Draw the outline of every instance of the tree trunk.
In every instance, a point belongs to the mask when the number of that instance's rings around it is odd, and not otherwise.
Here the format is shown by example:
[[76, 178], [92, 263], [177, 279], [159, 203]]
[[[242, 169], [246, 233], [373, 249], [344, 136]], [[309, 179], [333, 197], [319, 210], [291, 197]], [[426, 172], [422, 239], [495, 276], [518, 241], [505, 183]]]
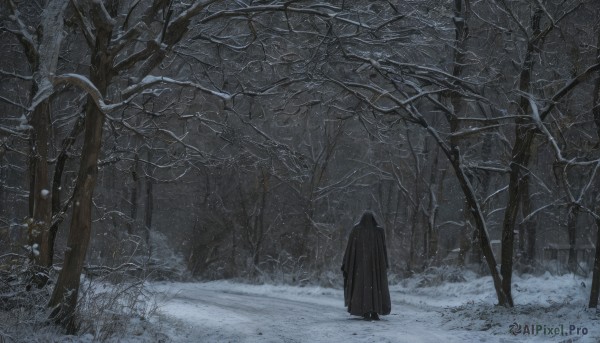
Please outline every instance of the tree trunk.
[[[146, 185], [145, 218], [144, 223], [146, 242], [148, 249], [148, 257], [150, 258], [152, 255], [152, 251], [151, 232], [152, 228], [153, 208], [154, 199], [153, 187], [154, 183], [151, 175], [146, 175], [146, 179], [145, 181]], [[149, 158], [152, 156], [149, 152]]]
[[[74, 192], [73, 210], [62, 269], [60, 273], [49, 304], [52, 309], [51, 318], [65, 327], [68, 333], [72, 334], [76, 332], [75, 312], [77, 303], [81, 272], [84, 264], [91, 234], [92, 206], [92, 200], [98, 172], [98, 160], [100, 156], [104, 115], [96, 105], [92, 97], [88, 95], [85, 112], [85, 134], [78, 174]], [[90, 80], [104, 97], [112, 76], [112, 56], [108, 55], [110, 41], [112, 33], [112, 26], [108, 24], [97, 28], [95, 45], [92, 54], [90, 73]]]
[[[596, 127], [598, 137], [598, 141], [597, 146], [600, 146], [600, 73], [596, 73], [597, 78], [595, 79], [593, 98], [592, 111]], [[595, 30], [597, 37], [596, 63], [600, 63], [600, 22], [596, 22]], [[597, 15], [600, 15], [600, 10], [596, 10]]]
[[[48, 172], [48, 145], [50, 129], [50, 98], [46, 98], [38, 103], [33, 102], [39, 95], [47, 93], [50, 83], [49, 78], [55, 73], [62, 42], [63, 13], [68, 3], [68, 0], [54, 0], [48, 2], [42, 14], [42, 20], [40, 24], [35, 42], [35, 49], [26, 49], [26, 54], [33, 73], [33, 82], [31, 96], [33, 109], [32, 116], [32, 152], [30, 164], [30, 178], [29, 211], [31, 219], [29, 227], [29, 240], [32, 260], [35, 265], [44, 269], [50, 266], [52, 262], [52, 250], [47, 243], [50, 235], [51, 217], [51, 196]], [[37, 270], [35, 274], [34, 281], [40, 286], [46, 283], [47, 279], [43, 270]]]
[[[521, 245], [520, 249], [524, 256], [523, 257], [524, 262], [531, 266], [535, 258], [536, 234], [536, 227], [537, 223], [531, 218], [522, 223], [521, 228], [520, 237]], [[522, 205], [521, 209], [523, 217], [529, 216], [533, 210], [531, 199], [529, 184], [529, 175], [525, 175], [521, 184], [523, 196], [522, 199]]]
[[[518, 257], [521, 268], [525, 267], [524, 263], [531, 260], [526, 257], [526, 233], [529, 234], [530, 232], [530, 227], [535, 223], [531, 220], [526, 220], [519, 225], [518, 233]], [[520, 199], [521, 199], [521, 213], [523, 218], [526, 218], [532, 211], [531, 197], [529, 190], [529, 174], [522, 175], [520, 188], [522, 192]]]
[[438, 205], [435, 187], [437, 183], [438, 165], [439, 159], [438, 157], [440, 148], [434, 145], [433, 156], [434, 154], [429, 183], [429, 202], [428, 206], [429, 210], [426, 233], [424, 241], [424, 253], [428, 263], [432, 263], [435, 259], [437, 255], [438, 245], [436, 226], [436, 222], [438, 210]]
[[406, 266], [406, 270], [411, 276], [414, 271], [415, 249], [415, 236], [418, 218], [418, 214], [417, 210], [413, 208], [411, 215], [410, 226], [409, 245], [409, 249], [408, 260]]
[[[513, 307], [511, 292], [513, 261], [514, 237], [515, 223], [523, 191], [522, 177], [525, 177], [528, 172], [527, 168], [531, 155], [531, 148], [534, 138], [534, 134], [529, 120], [521, 119], [516, 119], [515, 142], [512, 151], [512, 160], [510, 166], [510, 171], [508, 195], [508, 199], [503, 222], [502, 237], [501, 260], [502, 287], [504, 292], [511, 301], [505, 305]], [[520, 75], [519, 86], [519, 90], [529, 94], [534, 55], [538, 47], [534, 42], [529, 41]], [[532, 18], [532, 30], [534, 36], [539, 36], [540, 32], [540, 20], [543, 12], [537, 9]], [[530, 111], [529, 99], [525, 96], [521, 96], [519, 102], [520, 115], [527, 115]]]
[[591, 290], [590, 293], [589, 308], [596, 308], [598, 304], [599, 293], [600, 289], [600, 219], [596, 219], [597, 232], [597, 236], [595, 248], [595, 256], [593, 270]]
[[578, 268], [577, 255], [576, 245], [577, 223], [579, 215], [580, 210], [579, 206], [575, 204], [571, 204], [568, 209], [567, 229], [569, 245], [568, 264], [569, 272], [576, 273]]
[[[600, 287], [600, 219], [596, 218], [597, 233], [595, 249], [595, 257], [593, 269], [592, 283], [590, 295], [589, 306], [591, 308], [596, 308], [598, 304], [598, 300]], [[600, 75], [597, 75], [597, 78], [595, 82], [592, 106], [593, 106], [592, 111], [599, 140], [596, 146], [600, 146]], [[595, 28], [597, 36], [597, 48], [596, 53], [597, 55], [596, 62], [600, 64], [600, 22], [598, 22]], [[596, 203], [595, 207], [597, 213], [600, 208], [600, 204]], [[597, 203], [599, 198], [597, 194], [594, 198]], [[598, 10], [595, 13], [600, 14]]]
[[53, 308], [58, 307], [59, 312], [53, 313], [53, 318], [66, 327], [69, 333], [74, 333], [76, 328], [73, 316], [74, 316], [80, 282], [80, 276], [90, 239], [91, 229], [91, 212], [92, 198], [97, 176], [97, 163], [100, 151], [102, 135], [102, 127], [105, 117], [89, 98], [86, 113], [85, 138], [75, 192], [72, 216], [63, 266], [49, 304]]
[[68, 137], [63, 140], [61, 152], [57, 158], [53, 176], [51, 198], [52, 196], [52, 225], [49, 232], [48, 238], [46, 243], [48, 251], [49, 266], [53, 265], [55, 239], [59, 228], [59, 226], [64, 218], [64, 213], [62, 213], [61, 202], [62, 178], [66, 162], [68, 158], [68, 151], [75, 142], [77, 138], [83, 129], [84, 121], [85, 116], [80, 116], [76, 121]]
[[[462, 76], [466, 61], [466, 54], [468, 35], [468, 19], [470, 15], [470, 4], [468, 0], [455, 0], [454, 16], [453, 18], [455, 29], [455, 37], [453, 53], [453, 58], [452, 75], [458, 78]], [[457, 262], [458, 266], [464, 266], [467, 254], [471, 245], [470, 233], [472, 226], [469, 222], [469, 205], [465, 202], [463, 205], [464, 209], [463, 213], [463, 217], [465, 224], [461, 230], [459, 244], [459, 252]], [[457, 91], [450, 92], [450, 102], [452, 106], [453, 113], [450, 117], [449, 123], [451, 132], [456, 132], [460, 129], [460, 124], [457, 118], [460, 115], [465, 115], [465, 104], [461, 94]], [[454, 136], [450, 138], [450, 146], [453, 150], [458, 148], [459, 144], [459, 139]]]
[[231, 229], [231, 251], [229, 265], [229, 278], [231, 278], [236, 277], [238, 273], [237, 268], [236, 258], [237, 250], [237, 243], [235, 225], [232, 220], [230, 225]]
[[[48, 238], [51, 221], [51, 203], [50, 188], [48, 174], [48, 147], [50, 120], [49, 108], [50, 110], [49, 100], [45, 100], [34, 109], [32, 118], [33, 134], [33, 146], [31, 166], [33, 170], [33, 176], [32, 189], [30, 189], [30, 199], [33, 199], [33, 206], [32, 221], [29, 227], [29, 244], [31, 248], [31, 256], [35, 265], [45, 268], [49, 267], [50, 260], [48, 255], [49, 251], [46, 243]], [[35, 281], [40, 287], [46, 283], [46, 277], [38, 278], [36, 276]], [[35, 275], [42, 276], [44, 273], [37, 271]]]
[[[472, 261], [476, 263], [481, 267], [483, 266], [483, 259], [482, 252], [480, 248], [479, 235], [479, 230], [473, 230], [471, 241], [472, 241], [471, 251]], [[484, 134], [482, 147], [481, 152], [481, 156], [484, 158], [490, 156], [492, 152], [492, 147], [493, 143], [492, 134]], [[487, 171], [483, 171], [483, 175], [481, 179], [481, 186], [479, 192], [480, 197], [487, 198], [491, 178], [491, 174]]]
[[127, 224], [127, 231], [129, 235], [134, 234], [134, 230], [135, 224], [137, 220], [138, 204], [139, 175], [139, 155], [137, 152], [134, 157], [134, 163], [131, 168], [132, 182], [132, 186], [130, 198], [130, 220]]
[[265, 233], [264, 226], [264, 220], [266, 208], [266, 203], [268, 188], [268, 179], [265, 171], [263, 169], [262, 174], [262, 178], [260, 188], [256, 189], [260, 192], [260, 208], [259, 212], [255, 218], [254, 229], [256, 233], [255, 245], [255, 249], [253, 255], [253, 262], [256, 271], [260, 264], [261, 251]]
[[463, 169], [460, 152], [456, 149], [449, 152], [448, 158], [450, 160], [472, 215], [475, 223], [475, 227], [478, 231], [480, 247], [490, 270], [498, 300], [500, 306], [512, 306], [513, 302], [510, 293], [504, 293], [503, 280], [501, 276], [498, 272], [498, 268], [496, 262], [490, 242], [483, 214], [477, 200], [475, 192], [466, 174]]

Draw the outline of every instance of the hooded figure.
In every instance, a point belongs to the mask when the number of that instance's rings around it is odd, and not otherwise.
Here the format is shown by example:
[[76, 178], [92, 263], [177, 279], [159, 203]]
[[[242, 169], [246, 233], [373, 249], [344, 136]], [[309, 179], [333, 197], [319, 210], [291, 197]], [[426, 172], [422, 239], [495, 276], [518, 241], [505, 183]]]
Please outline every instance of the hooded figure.
[[348, 311], [352, 315], [362, 316], [368, 320], [379, 320], [378, 314], [385, 315], [389, 314], [391, 310], [391, 304], [387, 276], [388, 262], [384, 229], [378, 226], [372, 212], [365, 212], [358, 224], [354, 226], [350, 234], [343, 260], [342, 270], [344, 279], [344, 298]]

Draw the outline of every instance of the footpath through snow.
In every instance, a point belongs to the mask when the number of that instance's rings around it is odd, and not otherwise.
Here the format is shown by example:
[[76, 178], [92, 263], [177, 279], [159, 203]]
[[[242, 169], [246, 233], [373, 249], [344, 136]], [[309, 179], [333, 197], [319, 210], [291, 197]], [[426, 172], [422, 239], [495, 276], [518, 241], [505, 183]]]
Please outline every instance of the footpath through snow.
[[390, 288], [392, 301], [392, 313], [378, 322], [367, 322], [347, 314], [343, 306], [343, 291], [329, 288], [239, 284], [226, 281], [200, 283], [156, 283], [151, 285], [155, 290], [167, 294], [160, 308], [163, 327], [171, 327], [167, 333], [172, 342], [243, 342], [248, 343], [271, 342], [345, 342], [501, 342], [600, 342], [600, 326], [596, 312], [586, 309], [590, 281], [572, 275], [556, 276], [551, 275], [514, 277], [514, 291], [516, 307], [511, 309], [494, 306], [495, 300], [491, 279], [470, 274], [461, 282], [448, 282], [442, 274], [424, 275], [406, 280]]

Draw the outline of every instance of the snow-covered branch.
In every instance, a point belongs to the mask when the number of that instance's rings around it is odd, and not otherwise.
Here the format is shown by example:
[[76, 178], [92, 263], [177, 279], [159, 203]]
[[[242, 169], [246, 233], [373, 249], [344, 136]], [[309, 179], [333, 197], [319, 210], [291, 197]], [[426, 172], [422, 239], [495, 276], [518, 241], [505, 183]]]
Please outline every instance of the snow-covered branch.
[[286, 12], [311, 15], [341, 22], [365, 29], [370, 30], [377, 30], [390, 23], [406, 17], [406, 15], [396, 17], [392, 20], [385, 22], [384, 25], [379, 25], [375, 27], [369, 25], [364, 22], [355, 20], [345, 17], [341, 8], [335, 8], [331, 6], [326, 7], [327, 11], [322, 10], [325, 7], [318, 5], [305, 7], [301, 7], [290, 5], [293, 1], [290, 1], [283, 4], [265, 5], [247, 6], [242, 8], [222, 10], [204, 18], [199, 22], [206, 23], [219, 18], [235, 16], [242, 14], [248, 14], [270, 12]]
[[522, 224], [530, 220], [540, 212], [548, 208], [555, 206], [560, 200], [561, 199], [557, 199], [551, 203], [544, 205], [536, 209], [523, 218], [519, 224]]
[[199, 84], [193, 82], [187, 81], [181, 81], [166, 77], [160, 76], [152, 76], [150, 75], [143, 78], [140, 82], [129, 87], [122, 91], [122, 95], [125, 97], [129, 97], [136, 93], [138, 93], [158, 83], [171, 84], [186, 87], [190, 87], [215, 96], [220, 98], [225, 101], [230, 101], [232, 97], [230, 94], [222, 92], [209, 89]]
[[0, 126], [0, 133], [8, 134], [9, 135], [18, 137], [22, 138], [26, 138], [27, 136], [21, 132], [16, 131], [8, 127], [1, 125]]
[[[125, 89], [122, 94], [125, 100], [114, 103], [107, 103], [98, 88], [84, 75], [69, 73], [51, 77], [52, 85], [55, 87], [61, 84], [69, 84], [77, 87], [85, 91], [93, 100], [96, 105], [102, 112], [107, 113], [115, 110], [129, 104], [145, 90], [158, 83], [164, 83], [187, 87], [191, 87], [212, 95], [216, 96], [226, 101], [231, 100], [231, 95], [221, 92], [209, 89], [201, 85], [187, 81], [180, 81], [165, 77], [149, 76], [145, 77], [142, 81]], [[47, 87], [46, 89], [40, 90], [32, 102], [28, 110], [31, 111], [40, 103], [49, 97], [54, 91], [53, 87]]]
[[157, 131], [165, 133], [168, 136], [172, 138], [179, 143], [185, 147], [196, 152], [201, 156], [204, 156], [204, 153], [196, 147], [189, 144], [183, 141], [184, 137], [185, 139], [185, 134], [183, 137], [179, 137], [173, 132], [169, 130], [158, 128]]
[[143, 21], [136, 23], [136, 25], [114, 39], [110, 44], [111, 48], [111, 54], [115, 55], [128, 45], [134, 40], [143, 32], [148, 30], [147, 26]]
[[[104, 112], [109, 110], [110, 106], [105, 103], [104, 98], [101, 93], [95, 85], [85, 76], [78, 74], [67, 73], [69, 74], [65, 74], [53, 77], [52, 83], [54, 87], [66, 83], [80, 88], [86, 92], [93, 100], [96, 105], [100, 109]], [[46, 98], [50, 96], [53, 90], [50, 90], [50, 92], [38, 92], [38, 94], [43, 94], [43, 96], [36, 97], [32, 102], [32, 108], [42, 101]]]
[[23, 46], [25, 50], [28, 59], [32, 62], [39, 58], [39, 53], [36, 48], [36, 40], [34, 36], [32, 31], [28, 27], [20, 18], [21, 15], [13, 1], [14, 0], [6, 0], [9, 6], [11, 11], [11, 15], [9, 15], [9, 19], [17, 25], [18, 29], [16, 30], [9, 29], [5, 27], [3, 29], [15, 35]]
[[494, 124], [496, 125], [491, 125], [482, 127], [470, 128], [466, 128], [462, 130], [454, 132], [452, 132], [449, 136], [452, 138], [458, 138], [467, 137], [478, 133], [483, 132], [501, 127], [504, 125], [502, 124]]
[[88, 16], [83, 13], [84, 11], [81, 4], [79, 0], [71, 0], [73, 4], [73, 7], [77, 16], [76, 16], [79, 21], [79, 26], [86, 40], [88, 47], [93, 47], [95, 40], [95, 34], [93, 33], [93, 29]]
[[596, 71], [600, 70], [600, 63], [591, 66], [571, 80], [551, 97], [548, 105], [547, 105], [539, 111], [538, 117], [543, 121], [548, 114], [552, 111], [560, 99], [569, 94], [571, 90], [591, 77]]
[[337, 189], [343, 189], [348, 187], [354, 184], [360, 180], [369, 176], [369, 173], [365, 173], [357, 176], [357, 171], [353, 170], [337, 180], [334, 183], [320, 187], [316, 191], [317, 195], [315, 196], [314, 200], [318, 200], [326, 196]]
[[30, 81], [33, 79], [32, 76], [18, 74], [14, 72], [8, 72], [1, 70], [0, 71], [0, 75], [11, 77], [12, 77], [26, 81]]
[[0, 95], [0, 101], [4, 102], [6, 103], [26, 110], [27, 108], [21, 104], [18, 103], [12, 100], [7, 98]]
[[600, 163], [600, 159], [592, 160], [583, 160], [575, 158], [571, 159], [565, 158], [556, 140], [546, 127], [540, 114], [537, 104], [532, 97], [533, 96], [528, 95], [527, 97], [532, 110], [531, 116], [536, 126], [541, 132], [548, 140], [554, 152], [556, 160], [561, 163], [568, 165], [575, 165], [586, 166], [595, 165]]
[[[144, 60], [149, 57], [153, 54], [161, 49], [160, 43], [155, 40], [149, 40], [146, 44], [145, 48], [132, 54], [114, 65], [113, 69], [115, 73], [119, 73], [126, 69], [130, 68], [140, 61]], [[118, 49], [122, 49], [119, 46]]]

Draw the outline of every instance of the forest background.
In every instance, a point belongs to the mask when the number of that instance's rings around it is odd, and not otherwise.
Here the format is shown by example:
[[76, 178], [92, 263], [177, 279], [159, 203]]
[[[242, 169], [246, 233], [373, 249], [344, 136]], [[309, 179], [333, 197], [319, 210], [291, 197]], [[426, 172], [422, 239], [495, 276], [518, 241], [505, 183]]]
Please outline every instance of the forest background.
[[0, 238], [2, 273], [7, 279], [17, 274], [31, 288], [49, 288], [49, 316], [74, 333], [80, 277], [120, 271], [143, 278], [179, 279], [191, 276], [207, 279], [234, 278], [266, 282], [339, 284], [339, 268], [348, 232], [365, 209], [373, 209], [386, 232], [391, 276], [400, 278], [441, 265], [465, 266], [492, 277], [499, 304], [512, 307], [511, 281], [513, 272], [563, 271], [593, 276], [589, 307], [597, 306], [599, 277], [600, 180], [600, 4], [594, 0], [467, 1], [324, 1], [32, 0], [3, 0], [0, 7]]

